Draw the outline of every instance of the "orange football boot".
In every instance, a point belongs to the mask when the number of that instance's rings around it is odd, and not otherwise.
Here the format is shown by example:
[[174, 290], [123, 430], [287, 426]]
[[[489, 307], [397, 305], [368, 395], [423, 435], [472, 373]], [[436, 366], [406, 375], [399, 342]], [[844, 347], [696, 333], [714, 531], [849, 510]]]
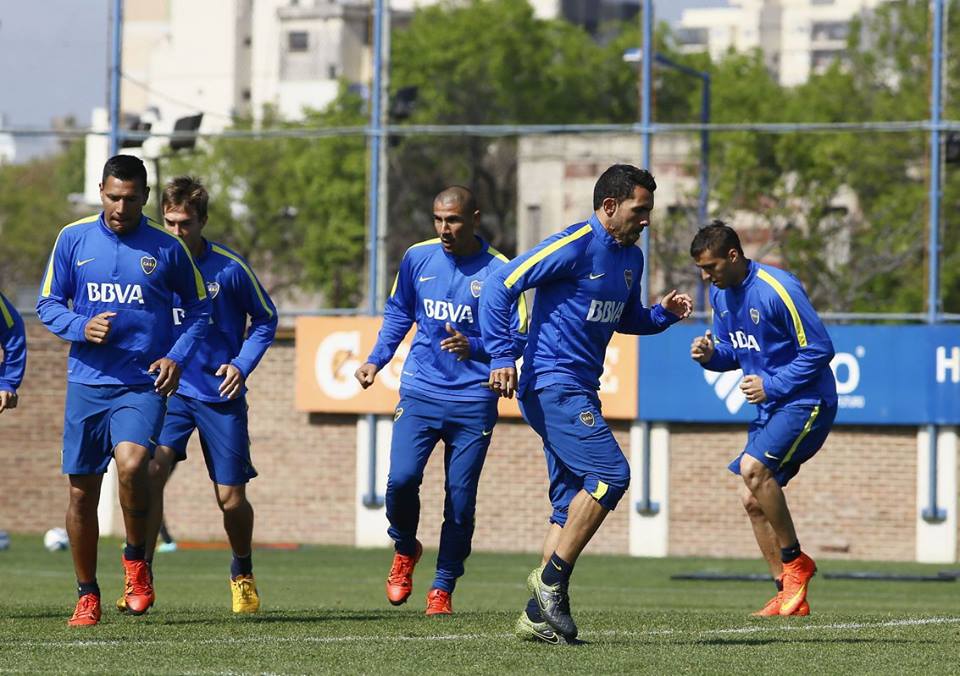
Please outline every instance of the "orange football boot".
[[815, 561], [805, 554], [801, 553], [799, 557], [790, 562], [784, 564], [783, 581], [783, 599], [780, 611], [781, 616], [796, 615], [806, 600], [809, 582], [817, 571]]
[[[128, 560], [122, 556], [122, 561], [125, 574], [125, 584], [123, 612], [135, 615], [142, 615], [155, 603], [155, 596], [149, 567], [145, 560]], [[122, 605], [118, 602], [118, 609]]]
[[101, 610], [100, 597], [93, 593], [88, 593], [79, 597], [74, 613], [68, 622], [68, 626], [74, 627], [91, 626], [98, 624], [101, 617]]
[[[783, 591], [779, 592], [767, 602], [763, 608], [751, 614], [754, 617], [767, 617], [780, 616], [783, 599]], [[808, 602], [805, 600], [791, 616], [809, 616], [810, 610]]]
[[400, 605], [406, 602], [412, 591], [412, 576], [416, 565], [422, 555], [422, 545], [417, 539], [414, 557], [395, 552], [391, 569], [386, 580], [386, 594], [389, 601], [392, 605]]
[[434, 588], [429, 591], [426, 598], [427, 605], [425, 613], [427, 616], [444, 615], [449, 615], [453, 614], [452, 603], [452, 597], [450, 593], [444, 590]]

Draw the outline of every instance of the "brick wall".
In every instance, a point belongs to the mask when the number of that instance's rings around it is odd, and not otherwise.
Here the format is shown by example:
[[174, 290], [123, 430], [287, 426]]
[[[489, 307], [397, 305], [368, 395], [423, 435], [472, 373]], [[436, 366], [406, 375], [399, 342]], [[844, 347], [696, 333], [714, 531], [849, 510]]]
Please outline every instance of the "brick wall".
[[[355, 526], [356, 416], [300, 413], [293, 406], [294, 344], [281, 340], [269, 352], [251, 380], [250, 408], [254, 463], [261, 475], [248, 488], [257, 513], [256, 538], [263, 541], [353, 544]], [[821, 452], [787, 489], [802, 542], [821, 556], [910, 560], [914, 557], [916, 493], [916, 437], [914, 428], [844, 428], [836, 429]], [[58, 470], [67, 346], [28, 318], [29, 362], [19, 410], [0, 415], [0, 459], [6, 471], [0, 477], [0, 528], [21, 532], [40, 532], [63, 523], [67, 482]], [[744, 443], [745, 429], [734, 426], [675, 426], [670, 443], [670, 554], [756, 557], [750, 526], [737, 499], [737, 481], [724, 467]], [[544, 459], [538, 437], [520, 420], [503, 419], [496, 429], [480, 485], [474, 548], [481, 550], [539, 551], [550, 511]], [[189, 447], [190, 459], [177, 470], [167, 491], [167, 516], [174, 535], [182, 539], [223, 539], [221, 520], [196, 440]], [[422, 491], [421, 539], [436, 547], [443, 505], [442, 448], [437, 449], [427, 469]], [[629, 505], [626, 499], [605, 524], [588, 551], [627, 553]], [[615, 433], [623, 449], [629, 448], [629, 425], [615, 422]]]
[[[916, 536], [916, 428], [890, 427], [836, 427], [819, 453], [804, 466], [785, 490], [801, 543], [809, 550], [833, 558], [899, 560], [914, 559]], [[747, 441], [745, 426], [674, 426], [670, 441], [670, 553], [675, 555], [754, 556], [758, 554], [749, 521], [741, 505], [738, 491], [743, 482], [725, 468]]]

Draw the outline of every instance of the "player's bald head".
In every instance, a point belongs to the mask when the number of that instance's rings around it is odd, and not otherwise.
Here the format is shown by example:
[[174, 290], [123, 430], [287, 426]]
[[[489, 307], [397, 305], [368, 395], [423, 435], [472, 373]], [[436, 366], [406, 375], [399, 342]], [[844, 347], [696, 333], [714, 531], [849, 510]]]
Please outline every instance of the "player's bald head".
[[456, 206], [460, 207], [460, 212], [464, 215], [473, 215], [477, 210], [477, 203], [473, 192], [468, 188], [459, 185], [455, 185], [446, 188], [439, 192], [434, 199], [434, 203], [450, 207]]

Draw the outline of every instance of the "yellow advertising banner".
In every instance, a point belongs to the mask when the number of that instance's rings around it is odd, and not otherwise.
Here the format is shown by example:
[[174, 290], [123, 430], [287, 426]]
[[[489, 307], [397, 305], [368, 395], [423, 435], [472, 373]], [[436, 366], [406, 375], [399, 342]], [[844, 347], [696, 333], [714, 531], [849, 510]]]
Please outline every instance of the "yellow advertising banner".
[[[296, 321], [296, 408], [302, 411], [334, 413], [392, 414], [398, 400], [402, 365], [408, 353], [415, 330], [411, 330], [399, 347], [392, 361], [379, 372], [373, 386], [364, 391], [354, 377], [355, 370], [362, 365], [374, 346], [381, 323], [381, 317], [299, 317]], [[600, 390], [604, 416], [611, 419], [634, 419], [637, 411], [637, 337], [616, 333], [607, 350]], [[500, 404], [500, 415], [519, 417], [520, 413], [515, 399], [502, 400]]]

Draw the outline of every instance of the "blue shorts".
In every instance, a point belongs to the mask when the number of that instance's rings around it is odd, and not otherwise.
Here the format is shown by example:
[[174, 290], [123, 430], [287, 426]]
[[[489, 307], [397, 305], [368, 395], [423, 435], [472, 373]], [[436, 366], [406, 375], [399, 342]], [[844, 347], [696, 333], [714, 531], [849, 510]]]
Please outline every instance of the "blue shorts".
[[801, 465], [815, 455], [824, 443], [832, 427], [837, 411], [837, 406], [826, 406], [822, 403], [789, 405], [775, 411], [764, 421], [752, 421], [748, 431], [748, 441], [746, 447], [728, 466], [731, 472], [739, 475], [741, 458], [745, 453], [764, 464], [772, 473], [780, 486], [785, 486], [798, 472]]
[[145, 447], [152, 453], [163, 422], [165, 399], [150, 386], [92, 385], [68, 382], [65, 407], [62, 458], [62, 473], [83, 475], [105, 473], [112, 457], [114, 448], [120, 443], [129, 442]]
[[169, 400], [158, 445], [172, 448], [177, 455], [177, 460], [185, 460], [188, 441], [194, 429], [198, 430], [202, 450], [210, 479], [217, 484], [229, 486], [242, 485], [258, 475], [251, 462], [247, 415], [247, 403], [244, 396], [229, 401], [214, 403], [174, 394]]
[[613, 510], [630, 485], [630, 469], [627, 460], [602, 416], [600, 401], [597, 392], [569, 384], [556, 384], [537, 391], [529, 389], [519, 398], [521, 411], [526, 421], [542, 437], [550, 482], [550, 498], [553, 509], [552, 522], [562, 525], [566, 522], [568, 505], [581, 489], [585, 490], [606, 509]]

